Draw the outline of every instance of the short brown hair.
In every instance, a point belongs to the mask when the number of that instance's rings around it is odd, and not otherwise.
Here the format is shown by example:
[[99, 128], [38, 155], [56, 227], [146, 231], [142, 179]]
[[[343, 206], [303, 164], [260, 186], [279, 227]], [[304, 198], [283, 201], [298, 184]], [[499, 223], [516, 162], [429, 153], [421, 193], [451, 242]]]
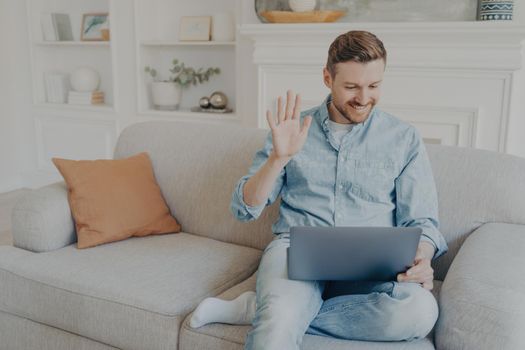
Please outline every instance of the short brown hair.
[[330, 46], [328, 53], [328, 57], [326, 67], [332, 76], [333, 78], [336, 72], [335, 67], [337, 63], [351, 61], [365, 63], [379, 59], [383, 59], [386, 64], [387, 53], [381, 40], [371, 33], [366, 31], [349, 31], [349, 32], [339, 35]]

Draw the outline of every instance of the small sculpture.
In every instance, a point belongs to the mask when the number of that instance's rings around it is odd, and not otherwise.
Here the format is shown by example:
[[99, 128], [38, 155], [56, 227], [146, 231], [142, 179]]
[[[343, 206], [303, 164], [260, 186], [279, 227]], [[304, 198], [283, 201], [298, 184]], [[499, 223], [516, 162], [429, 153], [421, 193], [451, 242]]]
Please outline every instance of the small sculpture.
[[199, 99], [199, 106], [193, 107], [191, 109], [192, 112], [219, 113], [232, 113], [233, 111], [232, 109], [227, 107], [228, 103], [228, 98], [223, 92], [219, 91], [215, 91], [209, 96], [211, 97], [204, 96]]
[[91, 92], [97, 90], [99, 86], [100, 80], [100, 76], [98, 72], [92, 68], [88, 67], [79, 67], [72, 72], [70, 78], [70, 83], [73, 89], [73, 90], [81, 92]]
[[200, 98], [199, 102], [199, 106], [204, 109], [206, 109], [210, 107], [210, 101], [208, 97], [206, 96], [204, 96]]
[[222, 92], [218, 91], [214, 91], [211, 95], [209, 99], [209, 102], [212, 108], [217, 109], [224, 109], [226, 108], [228, 103], [228, 99], [226, 95]]

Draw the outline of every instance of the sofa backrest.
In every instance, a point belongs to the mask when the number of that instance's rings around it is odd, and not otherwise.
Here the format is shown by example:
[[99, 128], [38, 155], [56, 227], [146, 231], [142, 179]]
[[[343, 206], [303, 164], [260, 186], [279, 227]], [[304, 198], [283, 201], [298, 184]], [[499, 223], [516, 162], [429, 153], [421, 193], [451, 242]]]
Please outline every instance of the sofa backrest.
[[432, 167], [438, 193], [440, 228], [449, 246], [449, 252], [438, 259], [435, 265], [436, 275], [439, 279], [443, 279], [452, 261], [461, 245], [471, 232], [486, 223], [495, 222], [525, 224], [525, 158], [518, 157], [506, 154], [471, 148], [434, 145], [426, 145]]
[[[277, 219], [279, 200], [266, 209], [258, 220], [247, 223], [238, 222], [229, 211], [230, 203], [234, 186], [241, 176], [246, 174], [255, 154], [263, 145], [268, 131], [231, 125], [190, 122], [152, 121], [133, 125], [122, 131], [115, 152], [115, 159], [124, 158], [143, 151], [148, 152], [153, 164], [155, 175], [171, 212], [181, 224], [183, 231], [241, 245], [263, 249], [272, 238], [271, 225]], [[440, 215], [440, 229], [449, 244], [449, 252], [437, 260], [434, 264], [437, 279], [443, 279], [453, 258], [462, 243], [471, 232], [486, 222], [525, 223], [525, 159], [499, 153], [474, 149], [434, 145], [427, 145], [438, 192]]]
[[229, 209], [234, 187], [238, 180], [246, 174], [254, 155], [264, 144], [266, 131], [261, 129], [245, 128], [235, 125], [212, 124], [196, 122], [151, 121], [132, 125], [124, 129], [118, 139], [114, 158], [124, 158], [143, 151], [148, 152], [153, 164], [155, 175], [165, 199], [172, 213], [181, 225], [183, 231], [227, 242], [263, 249], [273, 237], [271, 226], [278, 216], [278, 203], [274, 203], [271, 208], [267, 208], [258, 220], [247, 223], [242, 223], [235, 219]]

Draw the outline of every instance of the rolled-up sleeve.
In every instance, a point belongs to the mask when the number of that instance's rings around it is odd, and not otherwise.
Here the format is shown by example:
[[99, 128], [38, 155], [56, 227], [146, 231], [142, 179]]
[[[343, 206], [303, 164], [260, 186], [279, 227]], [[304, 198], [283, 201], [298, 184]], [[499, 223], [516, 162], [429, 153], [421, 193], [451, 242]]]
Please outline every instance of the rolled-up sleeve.
[[415, 128], [411, 128], [411, 133], [407, 157], [408, 161], [398, 177], [395, 181], [396, 191], [396, 220], [397, 226], [408, 227], [420, 227], [422, 231], [421, 241], [426, 241], [434, 245], [435, 249], [434, 259], [446, 253], [448, 249], [447, 243], [439, 230], [438, 211], [438, 202], [437, 193], [432, 170], [424, 144], [418, 132]]
[[243, 176], [237, 183], [234, 189], [230, 209], [234, 216], [239, 220], [245, 222], [255, 220], [260, 216], [265, 207], [273, 203], [279, 195], [283, 186], [285, 175], [285, 170], [282, 169], [266, 202], [258, 206], [250, 206], [245, 203], [243, 192], [244, 186], [249, 179], [264, 165], [268, 158], [273, 147], [271, 131], [269, 132], [264, 145], [263, 149], [259, 150], [256, 154], [247, 175]]

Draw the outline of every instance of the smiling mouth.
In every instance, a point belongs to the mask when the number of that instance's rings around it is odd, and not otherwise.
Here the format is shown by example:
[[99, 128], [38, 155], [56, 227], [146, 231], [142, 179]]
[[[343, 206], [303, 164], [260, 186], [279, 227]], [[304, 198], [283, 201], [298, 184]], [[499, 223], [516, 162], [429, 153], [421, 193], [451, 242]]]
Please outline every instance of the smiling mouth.
[[368, 108], [368, 104], [364, 105], [349, 103], [350, 106], [357, 111], [363, 111], [367, 109]]

